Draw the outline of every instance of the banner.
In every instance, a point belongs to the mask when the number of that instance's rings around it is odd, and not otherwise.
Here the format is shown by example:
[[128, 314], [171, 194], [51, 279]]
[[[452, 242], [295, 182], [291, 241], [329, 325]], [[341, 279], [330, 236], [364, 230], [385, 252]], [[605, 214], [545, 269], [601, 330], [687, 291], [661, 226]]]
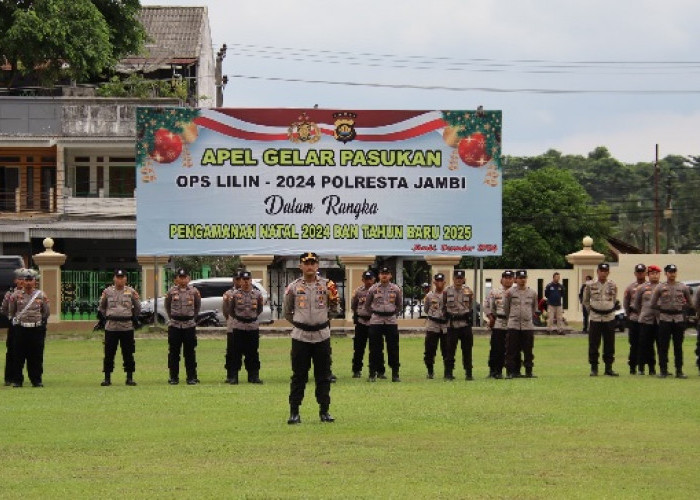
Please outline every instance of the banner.
[[500, 255], [502, 242], [501, 195], [501, 111], [413, 111], [383, 110], [138, 108], [137, 113], [137, 255], [224, 255], [259, 254], [292, 255], [311, 250], [325, 255], [457, 255], [486, 256]]

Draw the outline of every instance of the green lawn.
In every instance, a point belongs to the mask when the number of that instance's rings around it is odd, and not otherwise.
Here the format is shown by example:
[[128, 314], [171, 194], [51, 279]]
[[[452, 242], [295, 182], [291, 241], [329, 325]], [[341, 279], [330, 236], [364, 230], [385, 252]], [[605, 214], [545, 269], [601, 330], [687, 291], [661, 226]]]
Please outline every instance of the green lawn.
[[99, 338], [50, 340], [46, 347], [44, 388], [0, 388], [0, 498], [555, 498], [696, 498], [700, 489], [700, 381], [692, 353], [696, 337], [685, 339], [687, 381], [626, 375], [626, 337], [617, 337], [619, 378], [589, 378], [584, 336], [535, 338], [535, 371], [539, 379], [485, 380], [488, 338], [477, 337], [474, 350], [475, 382], [426, 380], [422, 363], [423, 341], [417, 337], [401, 339], [402, 383], [376, 382], [350, 378], [351, 338], [333, 338], [334, 370], [340, 380], [331, 388], [333, 424], [320, 424], [311, 381], [299, 426], [288, 426], [289, 338], [266, 338], [261, 341], [263, 386], [223, 384], [224, 339], [200, 338], [198, 352], [201, 386], [167, 386], [167, 341], [161, 337], [137, 340], [137, 387], [124, 387], [122, 373], [116, 372], [113, 387], [100, 388], [102, 344]]

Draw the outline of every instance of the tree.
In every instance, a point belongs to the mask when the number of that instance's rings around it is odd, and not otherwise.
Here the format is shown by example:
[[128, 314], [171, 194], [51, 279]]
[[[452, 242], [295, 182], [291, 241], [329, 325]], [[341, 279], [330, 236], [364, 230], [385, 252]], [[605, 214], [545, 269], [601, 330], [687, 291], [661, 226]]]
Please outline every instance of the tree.
[[32, 0], [0, 0], [0, 52], [11, 66], [11, 73], [5, 84], [10, 88], [19, 74], [33, 76], [42, 84], [51, 85], [64, 76], [77, 81], [84, 81], [99, 75], [112, 66], [124, 55], [137, 52], [142, 48], [145, 32], [134, 16], [140, 7], [138, 0]]
[[593, 205], [591, 198], [570, 172], [551, 167], [528, 172], [523, 178], [506, 181], [503, 190], [503, 256], [495, 258], [486, 258], [485, 265], [492, 268], [561, 268], [567, 265], [565, 255], [580, 250], [582, 238], [587, 235], [593, 237], [598, 251], [604, 251], [606, 238], [610, 231], [610, 212], [606, 204]]

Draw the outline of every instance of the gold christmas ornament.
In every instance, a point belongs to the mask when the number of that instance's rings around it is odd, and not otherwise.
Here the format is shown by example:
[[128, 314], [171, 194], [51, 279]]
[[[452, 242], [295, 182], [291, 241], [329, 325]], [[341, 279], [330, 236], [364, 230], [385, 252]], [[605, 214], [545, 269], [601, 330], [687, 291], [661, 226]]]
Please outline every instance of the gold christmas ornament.
[[460, 129], [459, 127], [455, 127], [447, 126], [443, 132], [443, 139], [447, 145], [453, 148], [457, 147], [460, 141], [459, 133]]

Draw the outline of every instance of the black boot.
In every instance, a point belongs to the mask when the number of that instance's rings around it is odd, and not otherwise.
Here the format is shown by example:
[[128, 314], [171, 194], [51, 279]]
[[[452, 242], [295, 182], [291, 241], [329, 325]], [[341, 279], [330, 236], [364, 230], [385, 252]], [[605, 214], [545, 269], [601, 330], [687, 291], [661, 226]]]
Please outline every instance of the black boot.
[[170, 376], [168, 382], [171, 385], [175, 385], [179, 384], [179, 374], [175, 372], [170, 372]]
[[238, 373], [233, 371], [228, 371], [227, 374], [227, 378], [225, 382], [228, 384], [235, 385], [239, 384], [238, 377]]
[[334, 417], [330, 416], [329, 410], [326, 406], [326, 408], [320, 408], [319, 414], [320, 420], [321, 422], [330, 423], [334, 422], [335, 421]]
[[503, 379], [502, 370], [495, 370], [493, 373], [493, 378], [496, 379]]
[[401, 382], [399, 375], [399, 371], [397, 370], [393, 370], [392, 373], [392, 382]]
[[368, 380], [370, 382], [376, 382], [377, 378], [377, 376], [376, 372], [370, 372]]
[[434, 379], [434, 369], [432, 365], [426, 365], [427, 367], [427, 378], [430, 379]]
[[591, 364], [591, 368], [590, 375], [592, 377], [598, 376], [598, 365], [596, 364]]
[[471, 369], [467, 369], [465, 375], [465, 380], [469, 381], [473, 381], [472, 371]]
[[263, 384], [263, 382], [259, 377], [259, 372], [255, 371], [257, 372], [253, 372], [249, 373], [248, 378], [248, 382], [254, 384]]
[[353, 374], [353, 378], [361, 378], [362, 376], [362, 372], [360, 371], [354, 371]]
[[526, 368], [526, 372], [525, 377], [528, 378], [537, 378], [537, 376], [533, 374], [532, 368]]
[[290, 415], [288, 420], [287, 423], [291, 425], [296, 424], [300, 424], [301, 420], [299, 412], [299, 408], [298, 406], [290, 405]]
[[455, 379], [455, 378], [453, 374], [453, 370], [450, 368], [445, 368], [444, 377], [445, 380], [451, 381]]
[[133, 379], [133, 374], [132, 372], [128, 372], [127, 371], [125, 384], [129, 386], [136, 386], [137, 384]]
[[616, 377], [620, 375], [612, 369], [612, 364], [606, 364], [604, 374], [605, 376], [609, 376]]
[[676, 369], [676, 373], [675, 377], [681, 379], [687, 379], [687, 377], [683, 372], [681, 368]]
[[661, 378], [665, 378], [669, 376], [670, 375], [666, 366], [660, 366], [659, 374], [658, 377]]
[[111, 373], [105, 373], [104, 379], [100, 385], [104, 387], [105, 386], [110, 386], [111, 384]]

